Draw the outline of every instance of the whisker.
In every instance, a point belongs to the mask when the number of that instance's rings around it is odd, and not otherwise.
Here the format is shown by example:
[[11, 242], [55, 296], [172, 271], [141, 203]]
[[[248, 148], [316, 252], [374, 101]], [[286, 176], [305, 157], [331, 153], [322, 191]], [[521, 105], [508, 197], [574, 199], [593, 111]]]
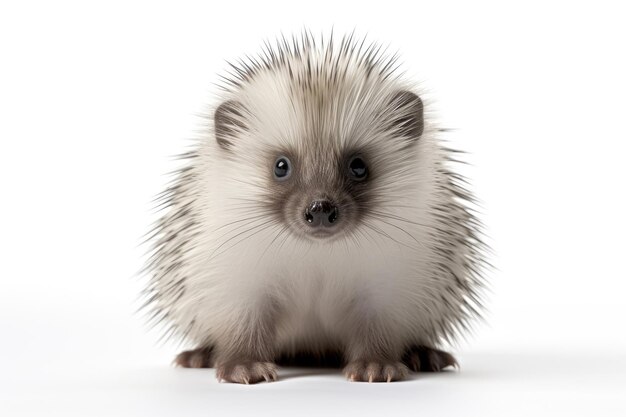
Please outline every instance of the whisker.
[[438, 230], [437, 228], [431, 225], [429, 225], [421, 223], [402, 217], [396, 215], [375, 210], [372, 210], [371, 213], [376, 215], [377, 216], [383, 217], [404, 222], [407, 223], [419, 226], [425, 228], [434, 230]]
[[269, 249], [274, 243], [288, 228], [287, 226], [283, 226], [267, 246], [266, 248], [260, 256], [257, 262], [258, 265], [264, 256]]
[[[275, 221], [271, 221], [268, 223], [262, 222], [234, 235], [223, 242], [216, 248], [214, 250], [209, 258], [209, 259], [213, 259], [218, 253], [219, 249], [234, 239], [259, 228], [260, 227], [262, 228], [261, 231], [269, 227], [273, 226]], [[233, 245], [232, 245], [224, 250], [218, 254], [222, 254], [228, 250], [240, 243], [244, 240], [256, 234], [260, 230], [256, 230], [258, 231], [249, 236], [244, 236], [244, 238], [240, 240]], [[245, 225], [238, 228], [238, 229], [247, 226]], [[250, 224], [254, 224], [251, 221]]]
[[369, 228], [378, 234], [389, 239], [394, 242], [402, 246], [404, 246], [408, 248], [412, 248], [411, 246], [397, 240], [379, 228], [370, 224], [364, 224], [365, 227]]

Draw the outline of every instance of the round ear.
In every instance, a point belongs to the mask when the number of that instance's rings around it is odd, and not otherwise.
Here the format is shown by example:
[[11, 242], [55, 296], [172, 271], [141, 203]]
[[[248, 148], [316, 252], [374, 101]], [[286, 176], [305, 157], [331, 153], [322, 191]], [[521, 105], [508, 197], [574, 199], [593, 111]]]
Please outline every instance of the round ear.
[[214, 116], [214, 122], [215, 136], [218, 143], [223, 149], [229, 149], [232, 145], [234, 140], [236, 140], [237, 133], [247, 130], [244, 117], [244, 107], [237, 101], [230, 100], [221, 104], [216, 110]]
[[391, 123], [391, 129], [395, 131], [398, 136], [405, 137], [412, 141], [419, 139], [423, 132], [424, 127], [423, 112], [423, 104], [421, 99], [414, 93], [407, 91], [400, 91], [393, 96], [390, 103]]

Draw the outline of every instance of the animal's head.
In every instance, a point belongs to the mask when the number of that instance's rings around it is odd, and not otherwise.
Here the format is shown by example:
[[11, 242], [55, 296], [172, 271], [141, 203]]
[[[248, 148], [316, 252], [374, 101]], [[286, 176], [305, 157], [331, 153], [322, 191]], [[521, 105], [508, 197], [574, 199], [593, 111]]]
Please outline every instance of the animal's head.
[[367, 218], [388, 214], [391, 207], [400, 205], [407, 186], [415, 182], [416, 148], [424, 130], [423, 105], [421, 99], [393, 76], [388, 62], [382, 62], [371, 50], [358, 52], [355, 45], [319, 48], [304, 42], [300, 46], [269, 53], [267, 61], [243, 68], [214, 114], [215, 137], [224, 161], [239, 177], [246, 190], [241, 197], [251, 200], [248, 215], [265, 217], [270, 221], [285, 225], [290, 232], [310, 239], [327, 239], [353, 233], [364, 223], [374, 228]]

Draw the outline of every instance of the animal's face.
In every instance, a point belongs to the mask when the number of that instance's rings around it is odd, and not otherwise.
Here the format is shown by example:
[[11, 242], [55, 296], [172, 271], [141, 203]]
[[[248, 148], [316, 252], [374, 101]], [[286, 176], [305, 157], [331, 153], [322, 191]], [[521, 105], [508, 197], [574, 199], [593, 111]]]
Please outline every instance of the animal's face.
[[407, 165], [415, 162], [412, 149], [423, 131], [422, 102], [415, 94], [359, 78], [334, 84], [325, 78], [307, 83], [293, 82], [277, 83], [275, 79], [258, 78], [250, 91], [220, 105], [215, 114], [215, 128], [216, 138], [226, 157], [241, 165], [243, 154], [251, 172], [249, 184], [257, 184], [256, 194], [258, 214], [282, 225], [286, 231], [311, 239], [328, 239], [358, 232], [369, 216], [375, 216], [380, 208], [393, 197], [393, 186], [406, 180], [403, 175], [410, 174]]
[[371, 206], [374, 188], [370, 186], [372, 172], [368, 164], [368, 156], [364, 150], [336, 149], [311, 145], [306, 152], [297, 152], [292, 149], [276, 149], [274, 158], [268, 155], [267, 183], [271, 191], [267, 196], [267, 203], [269, 209], [295, 232], [315, 238], [328, 238], [353, 229]]

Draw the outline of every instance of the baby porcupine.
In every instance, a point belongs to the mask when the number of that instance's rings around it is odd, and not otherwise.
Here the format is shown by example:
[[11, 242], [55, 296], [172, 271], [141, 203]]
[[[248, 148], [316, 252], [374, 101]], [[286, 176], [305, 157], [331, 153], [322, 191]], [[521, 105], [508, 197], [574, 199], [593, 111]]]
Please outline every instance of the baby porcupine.
[[182, 367], [215, 367], [218, 379], [242, 384], [277, 379], [276, 363], [294, 358], [321, 359], [336, 357], [343, 363], [345, 376], [354, 381], [390, 381], [404, 379], [410, 371], [436, 371], [457, 363], [451, 355], [436, 348], [443, 342], [452, 340], [479, 313], [483, 246], [479, 239], [480, 228], [469, 207], [472, 198], [450, 166], [451, 152], [437, 138], [439, 131], [425, 116], [422, 97], [396, 73], [395, 58], [386, 58], [379, 47], [352, 38], [317, 40], [309, 34], [265, 48], [261, 55], [241, 61], [225, 81], [223, 94], [211, 113], [209, 131], [185, 157], [188, 162], [160, 198], [167, 209], [152, 233], [153, 252], [146, 268], [151, 276], [146, 295], [155, 320], [169, 324], [169, 332], [195, 345], [196, 349], [181, 353], [175, 360]]

